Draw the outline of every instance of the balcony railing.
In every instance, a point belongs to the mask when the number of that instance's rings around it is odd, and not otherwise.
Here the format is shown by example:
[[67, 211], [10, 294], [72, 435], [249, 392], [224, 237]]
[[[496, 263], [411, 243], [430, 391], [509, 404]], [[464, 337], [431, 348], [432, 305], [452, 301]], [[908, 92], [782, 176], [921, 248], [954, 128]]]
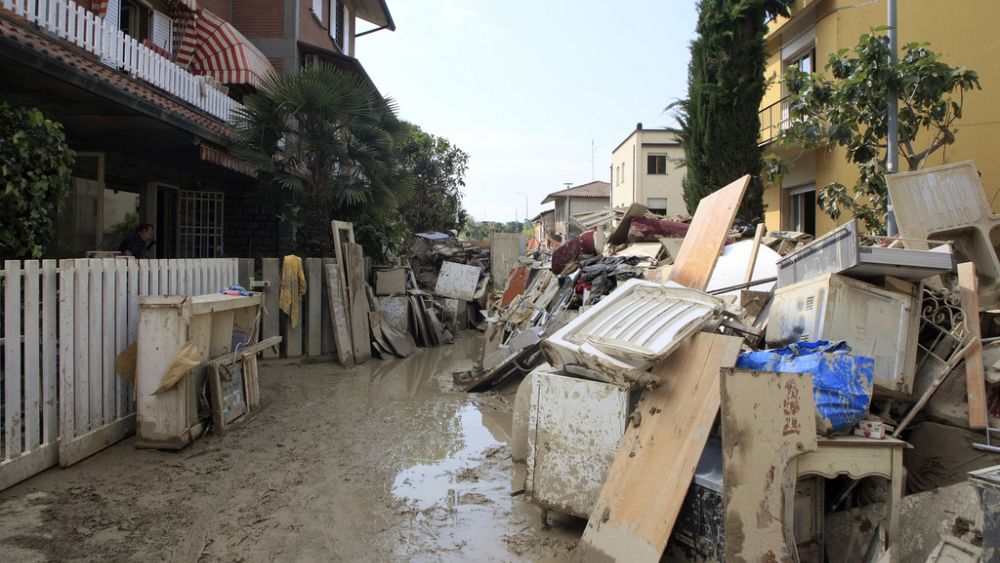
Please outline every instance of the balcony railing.
[[223, 93], [209, 86], [197, 77], [123, 32], [110, 22], [70, 0], [0, 0], [0, 6], [64, 40], [100, 57], [105, 64], [128, 73], [135, 78], [142, 80], [224, 121], [229, 119], [231, 112], [241, 105]]
[[780, 132], [788, 127], [789, 123], [788, 102], [787, 104], [788, 96], [760, 110], [759, 114], [760, 122], [759, 145], [764, 145], [769, 143], [776, 139]]

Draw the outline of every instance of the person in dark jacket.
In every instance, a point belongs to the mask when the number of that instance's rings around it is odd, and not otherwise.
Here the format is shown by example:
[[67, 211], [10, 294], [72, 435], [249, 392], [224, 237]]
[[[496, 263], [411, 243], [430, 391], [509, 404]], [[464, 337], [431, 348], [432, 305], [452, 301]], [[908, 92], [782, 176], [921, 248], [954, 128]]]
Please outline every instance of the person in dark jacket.
[[135, 231], [121, 242], [118, 248], [119, 252], [124, 256], [132, 256], [138, 259], [143, 259], [147, 257], [147, 243], [152, 239], [154, 231], [153, 225], [149, 223], [142, 223], [136, 227]]

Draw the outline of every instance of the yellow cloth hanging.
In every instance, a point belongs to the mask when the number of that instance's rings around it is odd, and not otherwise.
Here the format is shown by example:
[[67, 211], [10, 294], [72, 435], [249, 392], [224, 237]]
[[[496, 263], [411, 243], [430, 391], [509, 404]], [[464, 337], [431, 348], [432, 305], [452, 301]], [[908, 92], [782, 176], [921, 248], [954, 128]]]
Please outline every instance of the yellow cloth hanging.
[[290, 317], [291, 328], [296, 328], [301, 322], [301, 300], [307, 290], [306, 281], [301, 258], [294, 255], [287, 255], [283, 259], [280, 288], [279, 293], [279, 308]]

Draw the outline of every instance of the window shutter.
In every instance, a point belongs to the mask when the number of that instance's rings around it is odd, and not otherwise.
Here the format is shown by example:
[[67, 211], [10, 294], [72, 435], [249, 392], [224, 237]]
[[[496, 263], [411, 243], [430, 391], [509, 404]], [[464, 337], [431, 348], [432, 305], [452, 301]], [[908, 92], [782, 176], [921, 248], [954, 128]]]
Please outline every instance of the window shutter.
[[341, 42], [342, 52], [346, 55], [351, 55], [350, 50], [350, 26], [351, 16], [349, 8], [341, 4], [343, 8], [341, 16], [342, 21], [341, 28]]
[[173, 31], [173, 20], [163, 13], [153, 10], [153, 27], [152, 40], [158, 46], [172, 53]]
[[335, 42], [341, 49], [343, 52], [344, 44], [344, 39], [343, 26], [345, 11], [344, 4], [338, 0], [336, 2], [336, 12], [335, 19], [331, 23], [331, 29], [335, 31], [336, 35], [335, 38]]
[[322, 14], [323, 16], [322, 5], [323, 4], [322, 0], [312, 0], [311, 10], [320, 21], [322, 21]]

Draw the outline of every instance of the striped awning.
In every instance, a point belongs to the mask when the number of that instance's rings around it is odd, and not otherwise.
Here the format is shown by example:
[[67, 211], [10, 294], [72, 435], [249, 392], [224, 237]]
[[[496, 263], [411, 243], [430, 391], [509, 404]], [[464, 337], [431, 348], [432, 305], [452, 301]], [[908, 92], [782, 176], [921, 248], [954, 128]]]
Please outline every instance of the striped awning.
[[210, 76], [225, 84], [246, 84], [257, 86], [265, 75], [274, 70], [267, 58], [231, 24], [212, 12], [199, 8], [184, 29], [181, 45], [175, 62], [193, 74]]

